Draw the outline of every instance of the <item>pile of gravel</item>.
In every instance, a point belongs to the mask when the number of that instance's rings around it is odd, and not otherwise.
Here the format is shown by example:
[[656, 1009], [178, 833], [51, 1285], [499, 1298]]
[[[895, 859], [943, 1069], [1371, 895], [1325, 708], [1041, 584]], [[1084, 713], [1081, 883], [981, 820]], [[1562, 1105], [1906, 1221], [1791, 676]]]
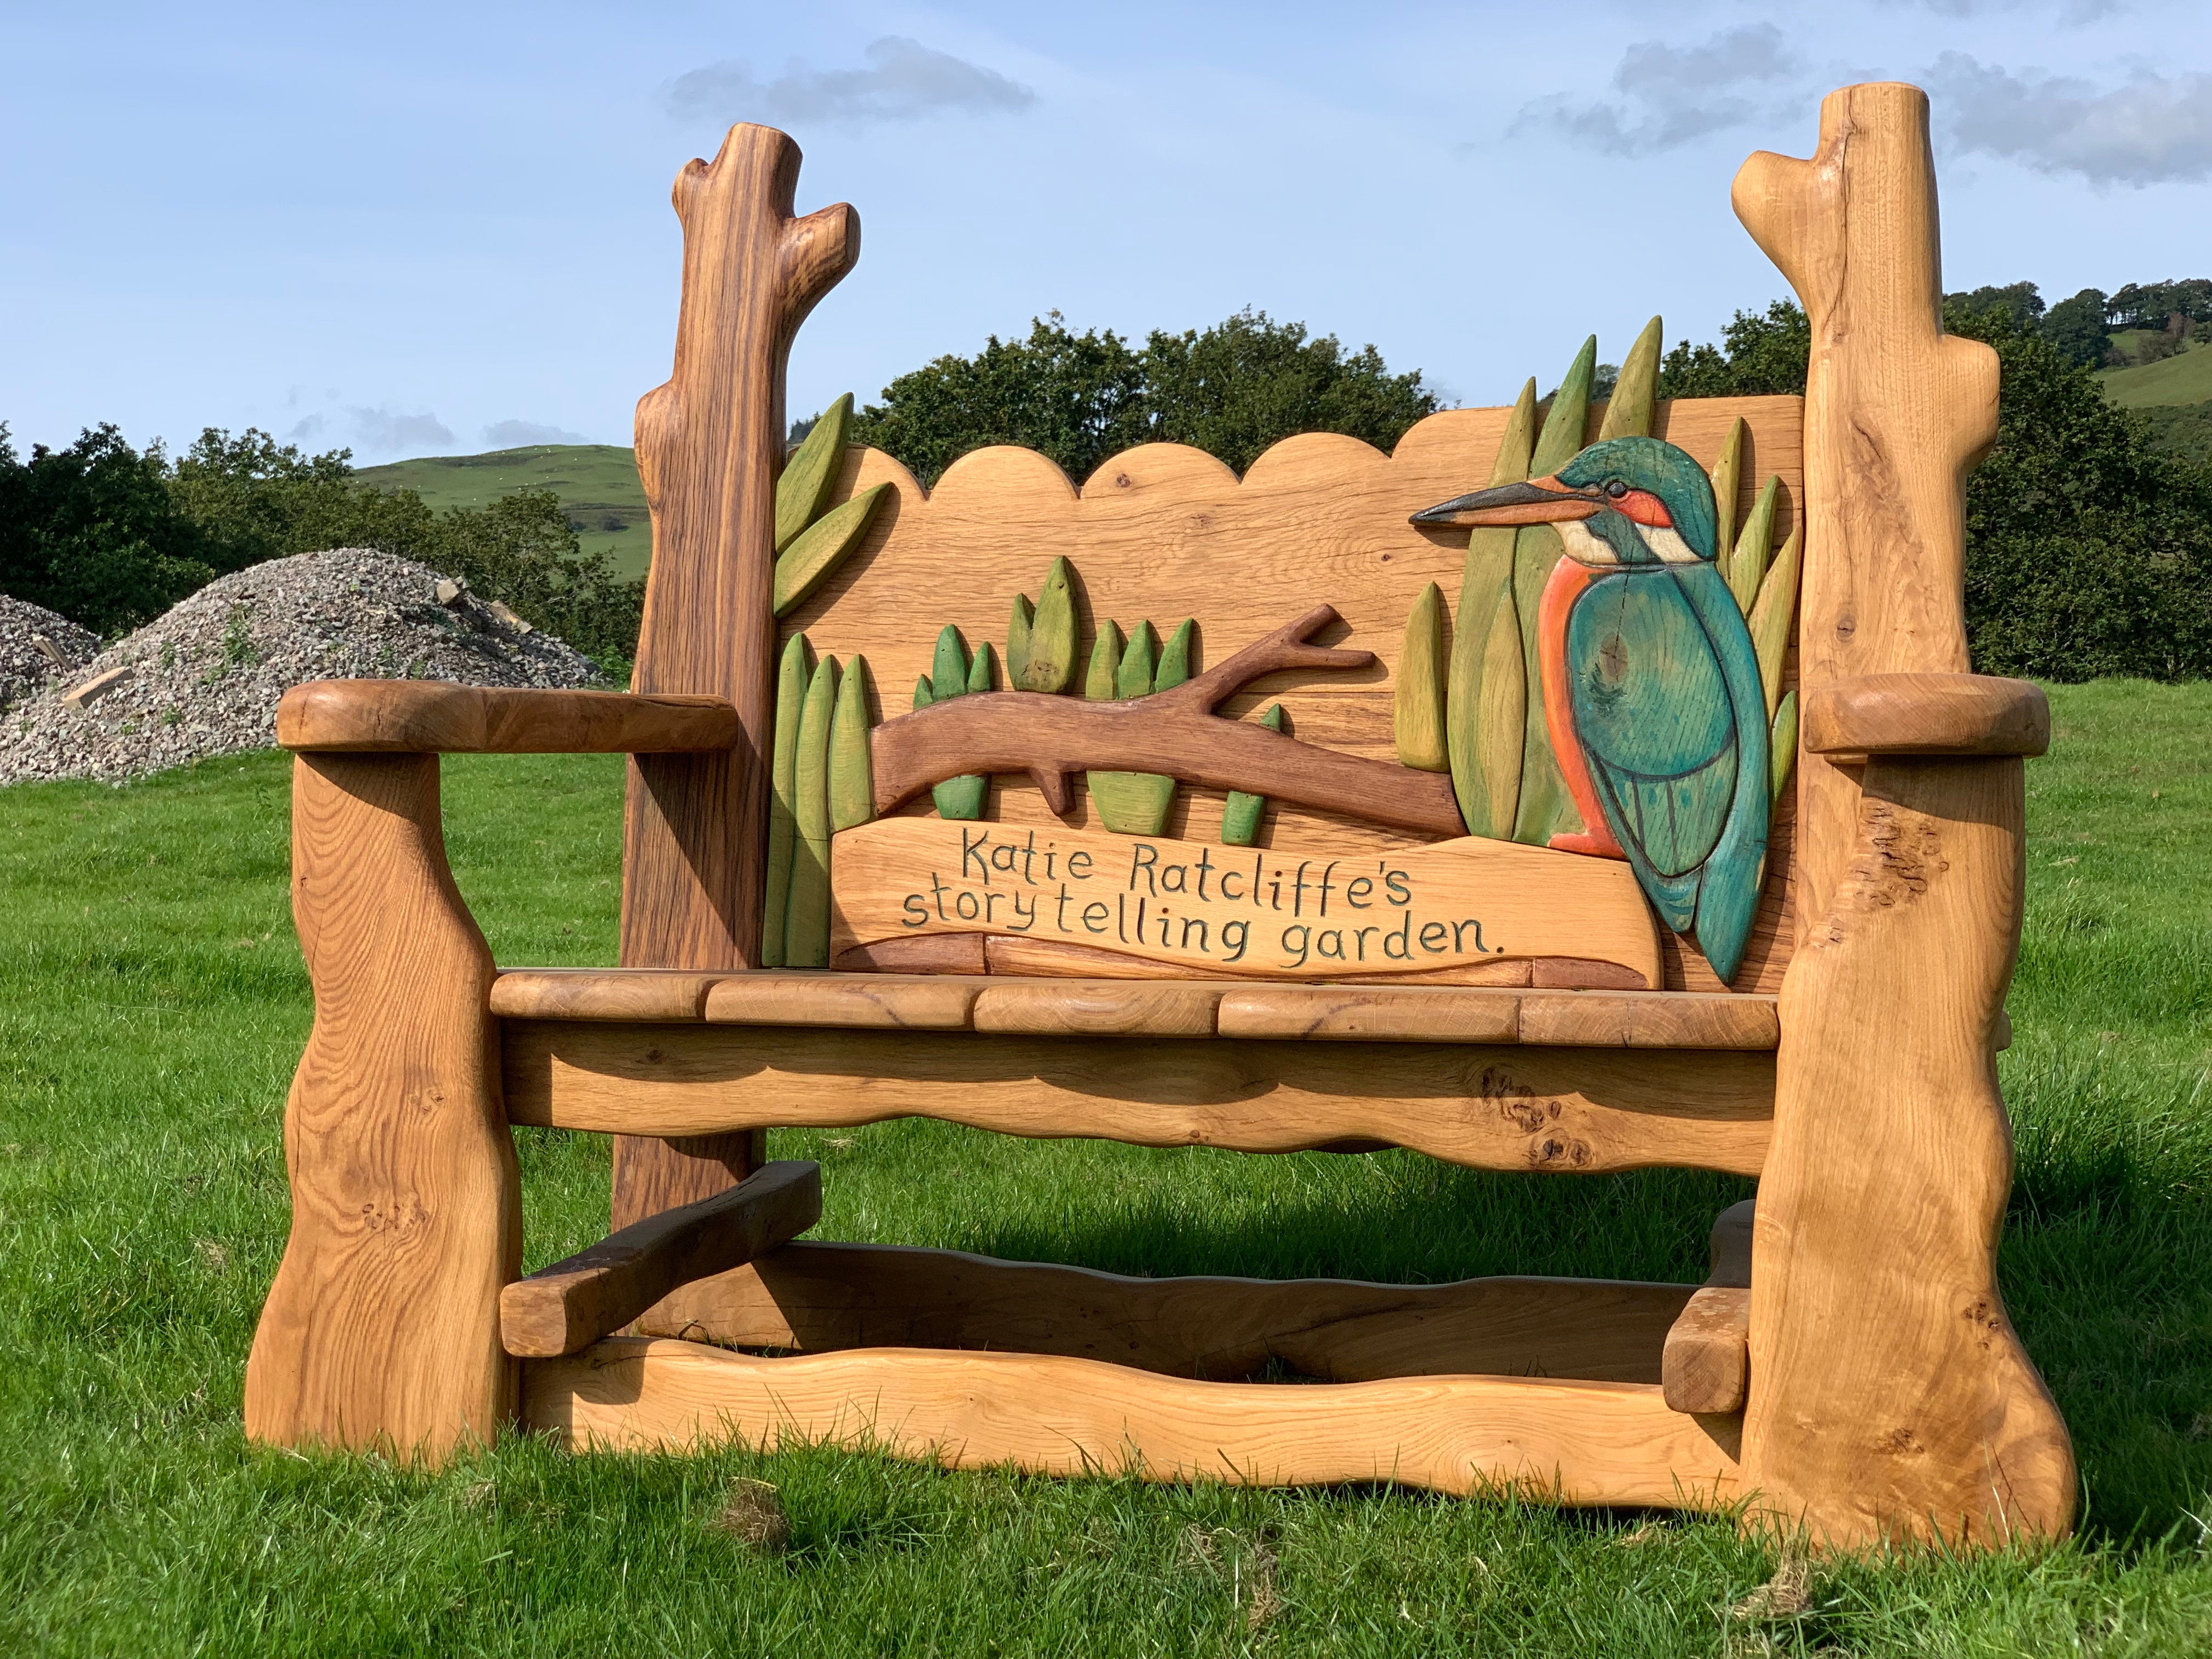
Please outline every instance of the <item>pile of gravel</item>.
[[74, 677], [99, 651], [98, 636], [56, 612], [0, 593], [0, 713], [33, 696], [58, 680]]
[[[82, 777], [121, 780], [214, 755], [270, 746], [277, 699], [292, 684], [331, 678], [417, 678], [489, 686], [580, 688], [596, 684], [593, 665], [573, 648], [419, 564], [372, 550], [348, 548], [275, 560], [220, 579], [0, 716], [0, 781]], [[77, 708], [66, 699], [116, 670], [125, 671]]]

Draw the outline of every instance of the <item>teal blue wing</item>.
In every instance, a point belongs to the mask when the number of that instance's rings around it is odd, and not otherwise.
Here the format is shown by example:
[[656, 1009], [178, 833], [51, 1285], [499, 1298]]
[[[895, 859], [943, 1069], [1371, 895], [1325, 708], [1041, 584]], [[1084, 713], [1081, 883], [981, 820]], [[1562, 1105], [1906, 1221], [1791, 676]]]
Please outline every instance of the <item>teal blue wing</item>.
[[1575, 731], [1607, 821], [1660, 916], [1674, 932], [1688, 933], [1695, 925], [1705, 866], [1722, 838], [1735, 798], [1741, 757], [1725, 672], [1698, 611], [1668, 567], [1609, 573], [1593, 580], [1569, 615], [1565, 641]]
[[1740, 763], [1740, 783], [1717, 842], [1707, 858], [1698, 906], [1695, 929], [1699, 948], [1723, 981], [1732, 981], [1740, 966], [1758, 905], [1766, 854], [1771, 800], [1768, 729], [1764, 694], [1756, 659], [1741, 611], [1720, 573], [1711, 565], [1675, 568], [1675, 578], [1709, 636], [1724, 681], [1733, 716]]

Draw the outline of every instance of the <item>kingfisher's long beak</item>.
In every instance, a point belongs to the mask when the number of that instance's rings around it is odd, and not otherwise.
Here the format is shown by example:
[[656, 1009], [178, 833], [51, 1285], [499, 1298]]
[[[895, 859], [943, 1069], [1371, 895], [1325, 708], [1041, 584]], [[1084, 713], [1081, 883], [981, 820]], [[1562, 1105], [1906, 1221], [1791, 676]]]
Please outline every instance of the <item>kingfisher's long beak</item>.
[[1524, 482], [1503, 484], [1455, 498], [1411, 515], [1413, 525], [1431, 527], [1463, 527], [1526, 525], [1589, 518], [1601, 511], [1604, 503], [1595, 489], [1584, 491], [1560, 483], [1554, 476]]

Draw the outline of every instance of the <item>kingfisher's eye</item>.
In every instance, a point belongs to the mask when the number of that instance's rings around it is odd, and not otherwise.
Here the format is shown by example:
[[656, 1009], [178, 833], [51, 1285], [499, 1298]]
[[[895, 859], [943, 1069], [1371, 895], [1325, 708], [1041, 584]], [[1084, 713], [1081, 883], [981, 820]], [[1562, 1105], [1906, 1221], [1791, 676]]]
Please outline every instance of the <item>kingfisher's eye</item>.
[[1604, 490], [1607, 495], [1616, 500], [1625, 496], [1628, 492], [1629, 488], [1624, 481], [1616, 478], [1607, 481], [1604, 486]]

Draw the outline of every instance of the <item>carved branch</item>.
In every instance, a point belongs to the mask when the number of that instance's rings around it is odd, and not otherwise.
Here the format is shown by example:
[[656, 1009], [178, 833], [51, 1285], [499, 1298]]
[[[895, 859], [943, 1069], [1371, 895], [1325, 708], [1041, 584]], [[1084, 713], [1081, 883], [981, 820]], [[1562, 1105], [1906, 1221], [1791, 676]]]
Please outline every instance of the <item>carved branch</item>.
[[1334, 608], [1324, 605], [1291, 622], [1184, 684], [1141, 698], [1096, 702], [1040, 693], [1000, 692], [963, 696], [887, 720], [871, 735], [876, 809], [882, 814], [946, 778], [980, 773], [1025, 773], [1035, 781], [1055, 812], [1068, 810], [1068, 774], [1091, 769], [1163, 774], [1203, 787], [1259, 793], [1415, 833], [1451, 837], [1465, 834], [1449, 778], [1307, 744], [1259, 725], [1217, 716], [1212, 707], [1252, 680], [1286, 668], [1357, 668], [1372, 662], [1372, 653], [1304, 644], [1307, 636], [1337, 618]]

